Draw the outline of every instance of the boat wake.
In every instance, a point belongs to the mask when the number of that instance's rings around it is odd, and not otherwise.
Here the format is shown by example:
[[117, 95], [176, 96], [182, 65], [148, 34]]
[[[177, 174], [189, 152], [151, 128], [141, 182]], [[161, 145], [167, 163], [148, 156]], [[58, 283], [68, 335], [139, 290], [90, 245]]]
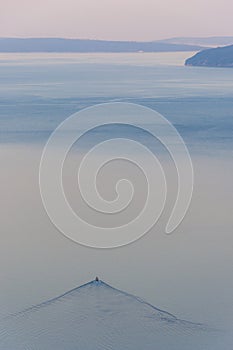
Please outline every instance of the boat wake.
[[116, 289], [97, 279], [86, 284], [76, 288], [62, 295], [5, 318], [0, 325], [0, 350], [7, 350], [95, 350], [100, 349], [127, 350], [181, 350], [214, 349], [216, 335], [214, 331], [203, 325], [182, 320], [169, 313], [155, 307], [137, 297]]

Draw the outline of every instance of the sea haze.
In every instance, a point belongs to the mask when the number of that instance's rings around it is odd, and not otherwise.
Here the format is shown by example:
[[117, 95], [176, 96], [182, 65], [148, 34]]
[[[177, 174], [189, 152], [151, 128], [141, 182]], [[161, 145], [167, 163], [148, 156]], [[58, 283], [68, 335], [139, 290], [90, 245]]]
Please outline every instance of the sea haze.
[[[95, 54], [0, 54], [0, 100], [1, 222], [0, 269], [1, 288], [0, 293], [1, 317], [40, 303], [88, 281], [97, 275], [117, 288], [141, 297], [152, 304], [170, 312], [181, 319], [204, 323], [227, 331], [226, 341], [227, 347], [232, 333], [232, 300], [233, 284], [232, 280], [233, 252], [232, 188], [233, 104], [233, 69], [185, 67], [184, 62], [194, 52], [176, 53]], [[80, 195], [77, 191], [77, 166], [88, 149], [98, 142], [117, 136], [133, 138], [147, 145], [161, 160], [168, 181], [169, 199], [161, 219], [147, 235], [133, 244], [114, 250], [96, 250], [83, 247], [68, 240], [52, 225], [42, 205], [38, 183], [40, 158], [44, 145], [54, 129], [71, 114], [95, 104], [116, 101], [131, 102], [155, 109], [166, 117], [177, 129], [183, 138], [191, 154], [195, 177], [193, 199], [189, 210], [183, 222], [171, 236], [164, 235], [164, 229], [172, 207], [177, 189], [177, 178], [174, 165], [164, 149], [147, 134], [132, 127], [119, 126], [99, 128], [86, 135], [80, 144], [76, 143], [66, 160], [67, 166], [64, 172], [64, 186], [73, 209], [80, 210], [85, 218], [100, 224], [113, 225], [118, 221], [97, 218], [83, 208], [80, 202]], [[105, 170], [99, 184], [100, 191], [107, 198], [112, 198], [114, 181], [128, 175], [139, 188], [135, 193], [137, 202], [126, 215], [121, 217], [122, 222], [140, 210], [141, 202], [145, 201], [144, 183], [139, 172], [129, 165], [115, 163]]]

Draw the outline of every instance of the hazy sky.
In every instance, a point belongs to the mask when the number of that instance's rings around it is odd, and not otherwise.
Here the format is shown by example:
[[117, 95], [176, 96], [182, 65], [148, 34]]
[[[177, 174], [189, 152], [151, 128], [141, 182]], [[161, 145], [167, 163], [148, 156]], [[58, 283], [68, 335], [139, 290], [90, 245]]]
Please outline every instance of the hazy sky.
[[0, 37], [12, 36], [17, 37], [33, 36], [45, 37], [49, 36], [58, 37], [65, 37], [124, 40], [151, 40], [176, 36], [200, 36], [233, 35], [233, 24], [232, 20], [233, 4], [232, 0], [143, 0], [29, 0], [0, 0]]

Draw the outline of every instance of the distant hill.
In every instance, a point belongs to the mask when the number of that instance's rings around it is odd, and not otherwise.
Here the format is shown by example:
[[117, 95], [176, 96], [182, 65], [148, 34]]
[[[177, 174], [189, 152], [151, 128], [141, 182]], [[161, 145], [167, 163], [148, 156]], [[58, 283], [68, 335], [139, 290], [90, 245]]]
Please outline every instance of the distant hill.
[[176, 44], [160, 42], [146, 42], [124, 41], [115, 41], [93, 40], [74, 39], [54, 38], [0, 38], [0, 52], [81, 52], [151, 52], [164, 52], [187, 51], [200, 51], [203, 47], [196, 45]]
[[178, 37], [161, 40], [160, 42], [177, 44], [196, 45], [208, 47], [213, 47], [224, 46], [233, 44], [233, 36], [216, 36], [214, 37]]
[[190, 66], [196, 66], [217, 67], [233, 67], [233, 45], [222, 47], [217, 48], [204, 50], [198, 53], [192, 57], [186, 60], [185, 65]]

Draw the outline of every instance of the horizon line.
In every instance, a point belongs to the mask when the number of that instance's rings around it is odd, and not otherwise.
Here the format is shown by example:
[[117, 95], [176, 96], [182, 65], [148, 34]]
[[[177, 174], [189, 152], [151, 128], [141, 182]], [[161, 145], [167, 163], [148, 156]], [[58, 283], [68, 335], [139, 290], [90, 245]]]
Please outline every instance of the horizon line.
[[0, 36], [0, 39], [52, 39], [71, 40], [75, 40], [92, 41], [123, 42], [137, 42], [144, 43], [161, 42], [169, 40], [184, 39], [208, 39], [233, 38], [233, 34], [231, 35], [221, 35], [201, 36], [181, 36], [167, 37], [159, 39], [148, 40], [122, 39], [111, 39], [95, 38], [75, 37], [69, 36], [71, 37], [61, 36], [11, 36]]

